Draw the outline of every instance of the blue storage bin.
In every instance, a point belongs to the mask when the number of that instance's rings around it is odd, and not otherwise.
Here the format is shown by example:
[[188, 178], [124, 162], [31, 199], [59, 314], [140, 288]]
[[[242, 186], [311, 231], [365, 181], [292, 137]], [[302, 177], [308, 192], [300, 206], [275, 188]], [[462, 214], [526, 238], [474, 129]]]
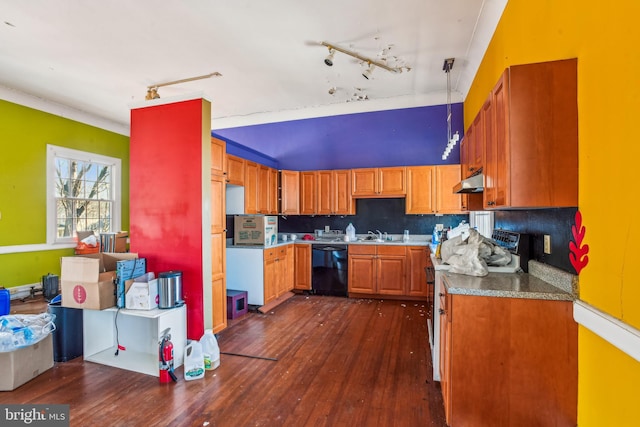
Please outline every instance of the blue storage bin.
[[9, 290], [4, 288], [0, 288], [0, 315], [6, 315], [10, 313], [10, 294]]

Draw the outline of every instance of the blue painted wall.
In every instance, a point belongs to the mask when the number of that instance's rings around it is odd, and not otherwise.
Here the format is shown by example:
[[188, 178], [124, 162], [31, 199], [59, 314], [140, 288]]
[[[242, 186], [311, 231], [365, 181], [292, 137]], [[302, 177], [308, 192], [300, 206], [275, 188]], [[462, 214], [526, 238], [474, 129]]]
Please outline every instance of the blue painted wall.
[[[454, 149], [446, 161], [440, 159], [447, 143], [446, 105], [439, 106], [421, 107], [316, 118], [225, 129], [216, 129], [211, 133], [216, 137], [242, 145], [277, 160], [279, 169], [300, 170], [345, 169], [353, 168], [412, 165], [459, 164], [459, 145]], [[463, 104], [452, 104], [452, 130], [463, 134]], [[227, 148], [232, 155], [235, 148]]]

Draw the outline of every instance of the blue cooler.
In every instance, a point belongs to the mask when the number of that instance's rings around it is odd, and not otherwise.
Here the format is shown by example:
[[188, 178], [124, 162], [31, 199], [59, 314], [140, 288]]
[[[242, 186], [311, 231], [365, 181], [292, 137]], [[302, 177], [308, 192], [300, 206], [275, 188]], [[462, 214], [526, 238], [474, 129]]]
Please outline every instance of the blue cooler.
[[0, 316], [9, 314], [10, 310], [10, 294], [9, 290], [4, 288], [0, 288]]

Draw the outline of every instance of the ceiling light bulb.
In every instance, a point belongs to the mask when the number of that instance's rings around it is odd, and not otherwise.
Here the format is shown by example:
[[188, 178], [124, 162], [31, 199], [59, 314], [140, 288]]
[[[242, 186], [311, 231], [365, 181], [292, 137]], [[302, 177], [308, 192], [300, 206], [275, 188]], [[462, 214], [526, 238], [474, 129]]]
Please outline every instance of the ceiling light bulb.
[[324, 63], [328, 66], [332, 66], [333, 64], [333, 59], [335, 52], [335, 50], [331, 49], [329, 49], [329, 55], [325, 58]]
[[374, 66], [373, 64], [369, 64], [369, 68], [362, 73], [362, 76], [366, 78], [368, 81], [371, 77], [371, 75], [374, 68]]

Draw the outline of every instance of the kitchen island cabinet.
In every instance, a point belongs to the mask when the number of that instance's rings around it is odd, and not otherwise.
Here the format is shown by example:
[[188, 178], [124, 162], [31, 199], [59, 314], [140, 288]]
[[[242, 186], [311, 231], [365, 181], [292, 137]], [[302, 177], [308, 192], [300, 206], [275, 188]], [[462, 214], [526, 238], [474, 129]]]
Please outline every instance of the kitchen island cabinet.
[[534, 425], [575, 426], [577, 422], [577, 325], [572, 316], [572, 302], [567, 300], [550, 300], [485, 296], [481, 295], [449, 293], [449, 276], [445, 275], [439, 289], [440, 307], [440, 374], [447, 424], [453, 426], [489, 426]]

